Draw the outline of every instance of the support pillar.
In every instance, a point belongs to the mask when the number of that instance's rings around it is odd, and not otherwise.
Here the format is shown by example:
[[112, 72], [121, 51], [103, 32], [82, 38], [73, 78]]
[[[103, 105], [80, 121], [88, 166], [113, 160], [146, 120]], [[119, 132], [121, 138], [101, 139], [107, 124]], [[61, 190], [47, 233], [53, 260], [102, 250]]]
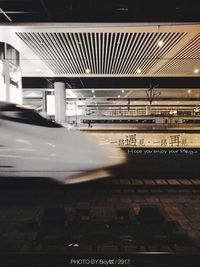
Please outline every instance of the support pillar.
[[0, 72], [0, 88], [1, 86], [0, 92], [1, 90], [0, 97], [0, 101], [4, 101], [11, 102], [18, 104], [22, 104], [22, 95], [21, 74], [21, 70], [19, 64], [19, 60], [20, 56], [18, 51], [13, 47], [10, 45], [6, 43], [0, 42], [0, 67], [2, 68]]
[[6, 59], [4, 63], [4, 72], [5, 78], [6, 94], [6, 101], [9, 102], [10, 102], [10, 74], [9, 65], [9, 61]]
[[152, 106], [148, 105], [146, 107], [146, 116], [151, 115], [151, 107]]
[[42, 91], [42, 113], [45, 118], [47, 114], [47, 92], [46, 91]]
[[55, 95], [55, 121], [57, 121], [59, 123], [65, 123], [66, 115], [66, 100], [65, 87], [65, 83], [63, 82], [56, 82], [54, 83]]

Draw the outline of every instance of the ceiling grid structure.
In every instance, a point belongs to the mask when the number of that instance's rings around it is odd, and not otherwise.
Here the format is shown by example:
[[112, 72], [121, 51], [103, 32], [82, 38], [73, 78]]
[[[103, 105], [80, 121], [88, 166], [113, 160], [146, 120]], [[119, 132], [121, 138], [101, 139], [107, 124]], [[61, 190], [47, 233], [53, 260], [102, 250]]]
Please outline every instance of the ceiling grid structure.
[[[24, 33], [16, 33], [51, 69], [55, 74], [66, 75], [84, 75], [84, 73], [98, 75], [137, 75], [137, 70], [140, 69], [143, 75], [146, 75], [152, 67], [156, 65], [158, 61], [167, 56], [167, 53], [188, 33], [180, 32], [175, 32], [169, 33], [165, 32], [161, 33], [150, 32], [142, 33], [129, 33], [129, 34], [121, 32], [111, 32], [103, 33], [99, 32], [95, 33], [89, 33], [85, 32], [81, 33], [74, 32], [66, 33], [62, 32], [58, 33], [53, 32], [47, 33], [49, 32], [28, 32]], [[158, 47], [157, 44], [161, 39], [164, 43], [162, 47]]]
[[[28, 2], [21, 0], [12, 1], [12, 5], [6, 3], [11, 1], [2, 0], [1, 3], [0, 18], [2, 22], [0, 26], [0, 41], [5, 42], [13, 46], [19, 51], [23, 90], [28, 93], [52, 90], [54, 82], [60, 80], [66, 83], [66, 97], [71, 98], [67, 91], [72, 91], [84, 102], [87, 98], [96, 105], [103, 101], [111, 101], [112, 97], [116, 103], [122, 100], [127, 101], [132, 98], [132, 105], [143, 105], [142, 101], [146, 96], [146, 90], [155, 86], [162, 90], [162, 99], [157, 99], [162, 105], [169, 101], [171, 94], [169, 89], [175, 89], [176, 93], [171, 95], [177, 100], [176, 105], [181, 105], [195, 97], [199, 98], [196, 102], [192, 100], [192, 105], [199, 105], [200, 53], [200, 30], [198, 5], [188, 0], [182, 2], [171, 0], [166, 3], [161, 3], [156, 0], [150, 3], [142, 0], [133, 1], [127, 0], [123, 6], [114, 0], [103, 0], [96, 2], [88, 0], [88, 6], [81, 0], [72, 1], [60, 0], [56, 1], [40, 0], [28, 0]], [[184, 97], [178, 97], [178, 90], [184, 89]], [[144, 90], [142, 99], [137, 91]]]
[[163, 74], [164, 73], [170, 73], [172, 69], [174, 72], [178, 72], [178, 71], [187, 73], [190, 69], [198, 69], [200, 65], [200, 34], [199, 34], [196, 36], [186, 45], [175, 55], [173, 59], [170, 59], [168, 63], [158, 70], [157, 73]]
[[[173, 25], [161, 26], [157, 25], [149, 26], [117, 26], [113, 27], [108, 25], [101, 27], [96, 24], [92, 27], [81, 26], [77, 27], [67, 26], [69, 27], [45, 28], [35, 27], [35, 29], [27, 27], [21, 31], [15, 31], [16, 35], [46, 64], [55, 75], [62, 76], [112, 76], [190, 76], [194, 75], [193, 68], [200, 68], [200, 25]], [[187, 66], [183, 68], [183, 64], [179, 64], [180, 60]]]

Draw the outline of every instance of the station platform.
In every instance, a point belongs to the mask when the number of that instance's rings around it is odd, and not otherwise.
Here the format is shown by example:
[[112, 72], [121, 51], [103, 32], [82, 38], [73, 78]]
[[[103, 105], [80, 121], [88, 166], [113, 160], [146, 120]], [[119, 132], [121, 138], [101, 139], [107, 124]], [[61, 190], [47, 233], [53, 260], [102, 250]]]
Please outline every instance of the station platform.
[[179, 126], [181, 127], [159, 127], [161, 126], [155, 127], [157, 126], [152, 127], [148, 127], [142, 126], [144, 127], [138, 126], [120, 126], [114, 127], [107, 125], [109, 126], [102, 127], [94, 126], [91, 128], [81, 126], [69, 128], [72, 130], [88, 131], [128, 131], [145, 132], [143, 131], [150, 132], [156, 132], [154, 131], [163, 132], [193, 132], [195, 131], [200, 132], [200, 127], [193, 127], [195, 126], [188, 127]]
[[[199, 186], [200, 182], [198, 178], [192, 180], [188, 179], [154, 179], [150, 180], [140, 179], [118, 179], [114, 177], [110, 179], [100, 180], [96, 182], [68, 187], [39, 184], [34, 186], [27, 183], [20, 187], [12, 186], [10, 182], [10, 188], [4, 187], [0, 189], [0, 230], [0, 259], [6, 259], [8, 264], [14, 259], [16, 264], [20, 260], [21, 266], [26, 266], [28, 261], [45, 266], [46, 261], [59, 262], [60, 266], [70, 266], [69, 261], [75, 254], [79, 259], [83, 256], [89, 258], [110, 257], [112, 254], [112, 259], [130, 259], [131, 266], [158, 266], [196, 266], [200, 259], [200, 242], [199, 209], [200, 201]], [[170, 188], [162, 189], [167, 183]], [[133, 186], [127, 187], [127, 183]], [[155, 188], [150, 188], [154, 184]], [[141, 184], [145, 185], [142, 189]], [[21, 262], [23, 257], [23, 265]]]

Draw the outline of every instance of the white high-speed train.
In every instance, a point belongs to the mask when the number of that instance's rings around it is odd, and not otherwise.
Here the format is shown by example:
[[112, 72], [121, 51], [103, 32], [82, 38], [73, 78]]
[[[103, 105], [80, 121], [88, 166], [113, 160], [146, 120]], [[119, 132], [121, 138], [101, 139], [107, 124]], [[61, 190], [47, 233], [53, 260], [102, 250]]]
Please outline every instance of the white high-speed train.
[[78, 132], [68, 130], [64, 127], [43, 117], [35, 110], [29, 109], [13, 104], [4, 102], [0, 102], [0, 177], [41, 177], [50, 178], [65, 183], [76, 183], [100, 178], [109, 176], [113, 166], [119, 165], [123, 163], [126, 158], [120, 149], [114, 148], [110, 145], [96, 140], [91, 140], [83, 134]]

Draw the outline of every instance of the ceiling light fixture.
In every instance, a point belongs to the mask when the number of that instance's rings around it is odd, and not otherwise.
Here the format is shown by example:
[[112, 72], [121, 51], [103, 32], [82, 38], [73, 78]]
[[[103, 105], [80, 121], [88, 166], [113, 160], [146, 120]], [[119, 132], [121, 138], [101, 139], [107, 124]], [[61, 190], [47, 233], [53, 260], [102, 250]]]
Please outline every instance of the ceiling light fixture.
[[88, 75], [91, 71], [88, 67], [85, 71]]
[[92, 93], [96, 92], [94, 91], [96, 90], [91, 90]]
[[128, 6], [124, 6], [120, 5], [115, 9], [118, 11], [128, 11], [128, 9], [129, 11]]
[[93, 99], [94, 98], [97, 96], [93, 95]]
[[160, 41], [158, 41], [157, 45], [158, 47], [162, 47], [164, 43], [161, 39]]
[[194, 69], [194, 73], [197, 73], [195, 74], [199, 73], [199, 69]]
[[44, 46], [46, 44], [42, 41], [39, 41], [39, 45]]
[[139, 74], [141, 73], [141, 69], [137, 69], [136, 71], [138, 75]]
[[118, 95], [118, 99], [119, 98], [122, 96]]
[[121, 92], [124, 93], [124, 89], [122, 89]]
[[191, 90], [189, 88], [188, 93], [191, 93]]

